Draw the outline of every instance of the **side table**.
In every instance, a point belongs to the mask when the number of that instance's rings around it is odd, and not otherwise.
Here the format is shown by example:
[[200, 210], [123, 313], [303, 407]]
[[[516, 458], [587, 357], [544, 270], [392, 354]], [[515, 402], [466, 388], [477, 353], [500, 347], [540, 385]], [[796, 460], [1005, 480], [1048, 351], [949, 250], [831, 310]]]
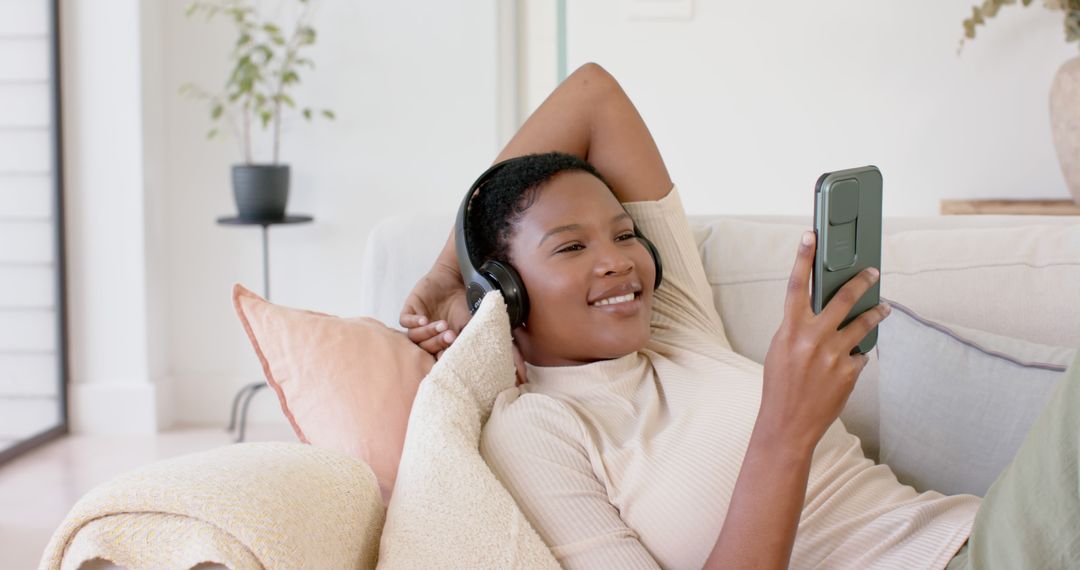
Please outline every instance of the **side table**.
[[[257, 225], [262, 227], [262, 235], [264, 298], [270, 301], [268, 246], [268, 226], [283, 224], [296, 224], [312, 222], [314, 218], [309, 215], [287, 215], [283, 218], [271, 219], [250, 219], [233, 216], [218, 217], [217, 223], [221, 225]], [[236, 442], [242, 442], [244, 438], [247, 412], [252, 397], [261, 389], [267, 386], [265, 381], [251, 383], [241, 388], [234, 397], [227, 431], [231, 432], [238, 428]], [[239, 425], [237, 421], [237, 409], [240, 408]]]
[[940, 215], [974, 215], [979, 214], [1002, 215], [1080, 215], [1080, 206], [1071, 200], [1042, 199], [1020, 200], [987, 199], [979, 200], [952, 200], [942, 199], [940, 205]]

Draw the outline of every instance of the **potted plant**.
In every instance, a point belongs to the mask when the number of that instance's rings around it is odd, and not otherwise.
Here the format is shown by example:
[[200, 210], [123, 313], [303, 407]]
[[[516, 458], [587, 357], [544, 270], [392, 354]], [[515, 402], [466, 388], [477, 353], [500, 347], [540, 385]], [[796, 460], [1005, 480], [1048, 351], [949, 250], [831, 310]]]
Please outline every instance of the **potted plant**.
[[[1075, 202], [1080, 206], [1080, 107], [1077, 103], [1080, 99], [1080, 57], [1074, 57], [1065, 62], [1057, 71], [1050, 90], [1050, 114], [1054, 143], [1067, 186]], [[1067, 42], [1080, 41], [1080, 0], [1044, 0], [1043, 5], [1048, 9], [1064, 12], [1064, 34]], [[1004, 5], [1016, 4], [1018, 0], [985, 0], [981, 5], [973, 7], [971, 17], [963, 21], [964, 37], [969, 40], [975, 38], [977, 26], [985, 25], [987, 19], [993, 18]], [[1034, 0], [1020, 0], [1023, 6], [1030, 6]]]
[[[298, 110], [308, 122], [317, 114], [309, 107], [298, 108], [290, 93], [299, 83], [301, 68], [314, 69], [314, 62], [303, 52], [316, 42], [316, 33], [310, 22], [313, 10], [311, 0], [287, 0], [296, 10], [287, 34], [279, 25], [260, 16], [252, 0], [210, 0], [191, 2], [187, 8], [187, 15], [204, 14], [207, 22], [220, 15], [233, 22], [237, 35], [229, 56], [231, 69], [221, 92], [212, 93], [189, 82], [180, 88], [181, 93], [208, 102], [210, 117], [215, 124], [206, 135], [211, 139], [222, 135], [222, 122], [238, 142], [243, 162], [232, 166], [233, 191], [239, 217], [248, 220], [282, 219], [285, 214], [289, 190], [290, 165], [279, 162], [282, 118], [287, 110]], [[269, 163], [256, 162], [252, 149], [252, 132], [255, 125], [272, 132], [272, 155]], [[335, 119], [330, 109], [320, 109], [319, 114], [328, 119]]]

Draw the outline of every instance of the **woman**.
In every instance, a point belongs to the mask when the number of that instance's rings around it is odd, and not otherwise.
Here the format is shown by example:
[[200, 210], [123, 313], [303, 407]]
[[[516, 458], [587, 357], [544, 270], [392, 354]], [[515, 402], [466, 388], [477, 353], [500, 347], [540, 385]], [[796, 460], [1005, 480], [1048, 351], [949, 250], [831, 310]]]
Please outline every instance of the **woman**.
[[[803, 235], [789, 283], [783, 321], [772, 341], [763, 367], [731, 351], [679, 197], [647, 127], [617, 82], [597, 64], [586, 64], [569, 77], [535, 111], [495, 161], [534, 154], [490, 183], [470, 204], [470, 250], [478, 259], [501, 259], [521, 274], [532, 308], [525, 323], [513, 331], [520, 375], [529, 381], [500, 395], [483, 432], [480, 451], [562, 565], [573, 568], [767, 568], [802, 567], [851, 568], [941, 568], [966, 561], [968, 537], [981, 499], [916, 491], [897, 482], [890, 469], [864, 458], [859, 442], [837, 419], [868, 357], [849, 351], [889, 313], [885, 304], [867, 311], [838, 331], [841, 320], [878, 277], [869, 269], [849, 281], [818, 316], [810, 309], [808, 287], [813, 257], [813, 231]], [[413, 341], [438, 356], [469, 319], [452, 234], [438, 260], [409, 296], [399, 319]], [[656, 244], [663, 264], [663, 283], [653, 291], [656, 268], [648, 251], [634, 236], [635, 227]], [[977, 529], [971, 550], [1002, 543], [992, 528], [982, 544]]]

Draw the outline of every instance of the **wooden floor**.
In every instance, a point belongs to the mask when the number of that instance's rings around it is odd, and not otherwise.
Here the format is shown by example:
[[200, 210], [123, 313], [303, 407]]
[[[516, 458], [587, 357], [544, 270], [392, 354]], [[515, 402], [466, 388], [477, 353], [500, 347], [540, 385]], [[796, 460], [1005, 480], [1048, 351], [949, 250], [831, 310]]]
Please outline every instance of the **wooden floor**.
[[[163, 432], [154, 436], [68, 436], [45, 445], [0, 467], [0, 569], [32, 569], [36, 567], [53, 531], [78, 499], [93, 487], [127, 470], [165, 458], [213, 448], [232, 443], [233, 436], [221, 428], [188, 428]], [[297, 441], [288, 425], [249, 425], [246, 441]]]

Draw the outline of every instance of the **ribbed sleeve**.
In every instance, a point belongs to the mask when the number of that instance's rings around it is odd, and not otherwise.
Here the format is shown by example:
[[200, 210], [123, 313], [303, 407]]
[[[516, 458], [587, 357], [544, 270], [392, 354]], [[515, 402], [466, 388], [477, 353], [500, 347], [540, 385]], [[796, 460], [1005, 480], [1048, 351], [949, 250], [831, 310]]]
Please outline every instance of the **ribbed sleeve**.
[[581, 443], [584, 439], [579, 422], [559, 401], [541, 394], [518, 394], [514, 391], [500, 394], [499, 414], [491, 417], [481, 439], [481, 451], [492, 470], [501, 480], [564, 568], [658, 568], [656, 561], [638, 540], [637, 533], [622, 520], [617, 509], [609, 502], [605, 487], [594, 475], [587, 451]]
[[657, 201], [622, 203], [639, 230], [658, 248], [664, 269], [663, 282], [654, 294], [651, 325], [659, 332], [687, 329], [704, 333], [711, 341], [718, 342], [730, 348], [719, 314], [715, 305], [697, 246], [676, 186], [665, 197]]

